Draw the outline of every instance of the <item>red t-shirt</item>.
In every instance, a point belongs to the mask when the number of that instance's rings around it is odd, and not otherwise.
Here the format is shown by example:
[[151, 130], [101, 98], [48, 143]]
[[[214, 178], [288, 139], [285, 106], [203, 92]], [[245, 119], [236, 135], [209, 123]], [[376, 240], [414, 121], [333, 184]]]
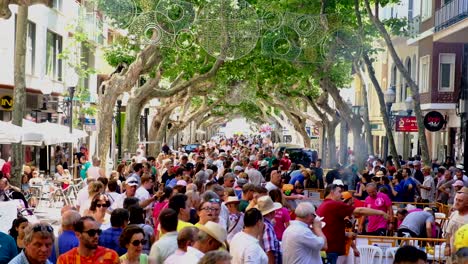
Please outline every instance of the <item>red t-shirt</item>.
[[319, 216], [324, 217], [323, 221], [326, 223], [325, 227], [323, 228], [323, 232], [327, 239], [327, 244], [328, 246], [327, 253], [337, 253], [340, 255], [345, 255], [345, 222], [344, 217], [351, 216], [355, 208], [355, 207], [348, 205], [341, 201], [336, 201], [329, 199], [325, 199], [319, 207], [315, 213]]
[[289, 169], [291, 165], [291, 160], [287, 158], [282, 158], [280, 161], [281, 170], [284, 171], [290, 170]]

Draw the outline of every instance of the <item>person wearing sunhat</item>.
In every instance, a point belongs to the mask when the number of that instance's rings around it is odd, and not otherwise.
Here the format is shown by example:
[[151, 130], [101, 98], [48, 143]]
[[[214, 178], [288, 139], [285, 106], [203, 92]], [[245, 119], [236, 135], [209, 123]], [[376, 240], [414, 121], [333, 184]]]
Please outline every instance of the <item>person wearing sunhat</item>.
[[268, 196], [263, 196], [257, 199], [257, 205], [255, 206], [262, 214], [264, 219], [265, 227], [263, 238], [263, 247], [268, 257], [270, 263], [282, 263], [282, 256], [281, 252], [280, 243], [275, 233], [274, 228], [272, 221], [275, 216], [275, 211], [282, 208], [282, 204], [275, 202]]
[[234, 236], [234, 235], [242, 231], [244, 224], [244, 220], [243, 222], [244, 215], [243, 213], [239, 211], [239, 205], [240, 201], [237, 196], [229, 196], [225, 202], [225, 204], [229, 210], [228, 223], [227, 234], [228, 232], [227, 240], [229, 243]]
[[448, 221], [443, 230], [443, 235], [447, 240], [445, 251], [446, 255], [448, 256], [455, 252], [455, 248], [454, 241], [455, 237], [454, 235], [458, 229], [460, 229], [464, 224], [468, 223], [468, 187], [463, 187], [457, 192], [455, 197], [453, 206], [454, 212], [450, 216]]
[[221, 247], [226, 246], [225, 242], [227, 238], [227, 232], [222, 226], [215, 222], [209, 221], [204, 225], [198, 226], [199, 231], [198, 234], [198, 238], [191, 247], [187, 247], [187, 253], [180, 259], [180, 263], [189, 264], [197, 264], [198, 262], [207, 252], [217, 250]]

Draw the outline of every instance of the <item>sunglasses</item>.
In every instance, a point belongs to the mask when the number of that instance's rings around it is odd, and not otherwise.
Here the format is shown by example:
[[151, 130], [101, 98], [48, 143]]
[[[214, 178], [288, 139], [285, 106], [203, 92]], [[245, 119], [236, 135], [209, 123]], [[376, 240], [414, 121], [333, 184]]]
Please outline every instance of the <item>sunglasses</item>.
[[221, 203], [221, 200], [217, 198], [213, 198], [208, 201], [210, 202]]
[[103, 207], [107, 208], [109, 206], [106, 204], [96, 204], [96, 207], [99, 208]]
[[33, 232], [46, 232], [53, 233], [54, 230], [53, 229], [50, 225], [45, 225], [40, 224], [36, 225], [32, 228]]
[[135, 240], [130, 243], [134, 246], [139, 246], [141, 244], [143, 245], [147, 243], [149, 241], [145, 239], [141, 239], [143, 240]]
[[87, 233], [90, 237], [94, 237], [97, 234], [99, 237], [102, 233], [102, 230], [98, 229], [91, 229], [89, 230], [81, 232], [83, 233]]
[[206, 208], [201, 208], [202, 210], [211, 211], [218, 211], [219, 209], [211, 207], [204, 207]]

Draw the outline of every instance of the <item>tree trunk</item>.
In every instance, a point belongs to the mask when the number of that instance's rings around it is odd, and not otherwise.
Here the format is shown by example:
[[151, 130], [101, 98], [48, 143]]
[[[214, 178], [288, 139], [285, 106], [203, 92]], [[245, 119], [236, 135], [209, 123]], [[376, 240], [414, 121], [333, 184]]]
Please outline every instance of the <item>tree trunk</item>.
[[138, 143], [140, 123], [140, 116], [143, 105], [139, 98], [130, 97], [127, 103], [126, 110], [126, 117], [123, 132], [123, 149], [127, 149], [132, 152], [137, 149]]
[[[362, 55], [367, 71], [378, 97], [380, 107], [380, 111], [382, 116], [388, 140], [388, 144], [390, 149], [390, 152], [393, 158], [395, 166], [399, 169], [401, 168], [399, 161], [391, 125], [385, 104], [383, 91], [375, 75], [375, 70], [370, 59], [368, 54], [366, 50], [364, 50]], [[363, 35], [363, 28], [360, 10], [359, 9], [359, 0], [355, 0], [354, 5], [355, 13], [359, 27], [359, 31], [360, 35]], [[365, 81], [360, 67], [355, 62], [355, 66], [358, 67], [357, 71], [360, 75], [362, 80]], [[364, 98], [364, 100], [367, 105], [367, 98]], [[384, 157], [385, 159], [388, 157]]]
[[365, 167], [365, 162], [367, 157], [369, 153], [365, 147], [362, 147], [366, 144], [364, 143], [365, 139], [362, 136], [362, 127], [356, 126], [351, 126], [351, 128], [353, 135], [353, 139], [354, 143], [353, 150], [354, 154], [355, 162], [359, 169], [364, 169]]
[[[365, 84], [362, 88], [362, 93], [364, 105], [363, 104], [364, 109], [364, 113], [363, 117], [365, 130], [367, 146], [368, 150], [367, 153], [370, 154], [374, 155], [375, 153], [373, 144], [373, 140], [372, 132], [369, 115], [369, 107], [367, 97], [368, 99], [368, 86], [367, 81], [366, 81], [362, 78]], [[362, 75], [362, 71], [360, 68], [359, 71], [361, 74], [361, 76], [364, 77], [364, 75]]]
[[430, 166], [431, 162], [424, 126], [424, 118], [421, 110], [419, 88], [415, 81], [412, 78], [410, 74], [405, 67], [403, 63], [399, 57], [395, 49], [390, 36], [385, 27], [380, 20], [377, 15], [374, 15], [371, 10], [369, 0], [364, 0], [367, 12], [373, 23], [378, 30], [381, 36], [383, 37], [389, 52], [395, 64], [399, 71], [403, 76], [407, 84], [410, 86], [414, 103], [414, 110], [417, 121], [418, 127], [419, 127], [418, 132], [419, 144], [421, 148], [421, 157], [424, 164]]
[[334, 167], [337, 162], [336, 155], [336, 139], [335, 137], [336, 127], [338, 123], [334, 123], [336, 124], [329, 124], [327, 127], [327, 138], [328, 148], [327, 153], [328, 151], [328, 157], [327, 162], [328, 168], [330, 168]]
[[[117, 93], [107, 93], [102, 96], [100, 100], [101, 102], [99, 106], [100, 110], [97, 115], [98, 125], [98, 148], [96, 149], [97, 153], [95, 153], [101, 160], [101, 167], [108, 163], [106, 163], [112, 135], [112, 130], [111, 126], [114, 112], [114, 103], [117, 99], [118, 95]], [[125, 150], [122, 152], [125, 153]]]
[[[28, 6], [19, 6], [16, 23], [16, 33], [15, 53], [14, 64], [14, 82], [15, 86], [13, 98], [14, 106], [12, 116], [12, 124], [19, 126], [23, 126], [23, 119], [26, 102], [26, 86], [25, 73], [26, 51], [27, 30], [28, 18]], [[11, 184], [20, 188], [21, 184], [22, 169], [24, 162], [24, 146], [20, 143], [12, 144], [12, 161], [11, 180]]]

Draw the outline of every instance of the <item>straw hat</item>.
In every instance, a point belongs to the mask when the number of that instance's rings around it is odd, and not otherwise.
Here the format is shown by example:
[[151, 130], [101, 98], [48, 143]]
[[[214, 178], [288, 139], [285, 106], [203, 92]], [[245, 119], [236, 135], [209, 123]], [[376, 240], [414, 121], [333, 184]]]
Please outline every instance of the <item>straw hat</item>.
[[206, 233], [210, 236], [215, 239], [219, 242], [225, 247], [226, 247], [225, 241], [227, 240], [227, 234], [226, 230], [222, 226], [217, 223], [210, 221], [209, 221], [204, 225], [197, 226], [198, 229]]
[[257, 205], [254, 207], [261, 211], [262, 215], [266, 215], [283, 207], [281, 203], [273, 202], [273, 201], [270, 196], [263, 196], [257, 199]]
[[240, 203], [240, 201], [237, 196], [228, 196], [227, 201], [225, 201], [225, 203], [226, 205], [230, 203]]

